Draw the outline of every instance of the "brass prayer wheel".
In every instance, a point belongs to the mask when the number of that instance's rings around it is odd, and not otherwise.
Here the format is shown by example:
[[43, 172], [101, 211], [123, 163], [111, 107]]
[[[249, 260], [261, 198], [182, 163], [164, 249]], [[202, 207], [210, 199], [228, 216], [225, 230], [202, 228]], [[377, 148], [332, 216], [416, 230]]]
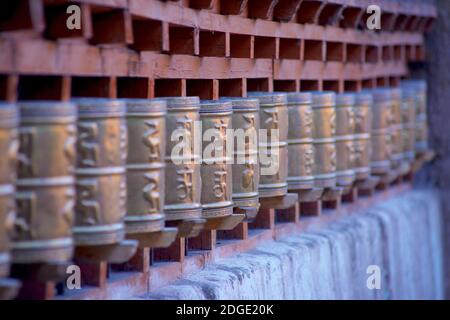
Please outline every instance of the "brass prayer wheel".
[[[229, 101], [232, 105], [232, 127], [237, 135], [238, 131], [245, 137], [245, 141], [234, 141], [233, 161], [232, 170], [232, 198], [235, 207], [259, 209], [259, 194], [258, 190], [259, 182], [258, 142], [257, 138], [259, 127], [259, 100], [250, 98], [225, 98], [222, 100]], [[243, 143], [242, 147], [239, 143]]]
[[99, 98], [82, 98], [74, 100], [78, 105], [78, 139], [77, 144], [76, 185], [77, 193], [75, 225], [73, 229], [75, 242], [78, 246], [87, 246], [113, 244], [121, 242], [125, 235], [124, 219], [126, 211], [126, 204], [127, 194], [125, 169], [127, 154], [127, 129], [125, 116], [126, 112], [126, 105], [124, 101]]
[[312, 108], [313, 112], [313, 134], [314, 156], [314, 176], [315, 186], [321, 188], [336, 187], [336, 181], [337, 158], [336, 143], [336, 94], [333, 92], [325, 92], [312, 92], [313, 100]]
[[371, 142], [372, 146], [371, 165], [371, 170], [374, 175], [381, 175], [388, 174], [391, 169], [392, 141], [392, 132], [391, 128], [392, 116], [392, 91], [388, 88], [379, 88], [369, 91], [372, 93], [374, 102], [372, 109], [372, 119]]
[[19, 106], [21, 115], [19, 134], [20, 144], [18, 156], [18, 175], [16, 199], [17, 211], [13, 248], [13, 262], [18, 263], [30, 263], [63, 262], [70, 260], [73, 254], [72, 226], [74, 217], [73, 206], [75, 201], [74, 170], [76, 158], [76, 145], [77, 131], [76, 124], [77, 114], [76, 107], [73, 103], [61, 102], [41, 101], [37, 102], [21, 102]]
[[[202, 213], [201, 198], [201, 184], [200, 157], [194, 149], [195, 133], [195, 128], [200, 119], [199, 115], [200, 101], [198, 97], [172, 97], [165, 99], [167, 103], [166, 130], [166, 141], [165, 161], [166, 165], [165, 176], [165, 203], [164, 208], [166, 220], [171, 221], [175, 220], [196, 219], [201, 218]], [[178, 152], [181, 139], [185, 147], [182, 151]]]
[[416, 120], [415, 149], [417, 153], [422, 153], [428, 150], [428, 136], [427, 107], [427, 83], [423, 80], [406, 80], [401, 82], [401, 88], [410, 88], [415, 91], [416, 105]]
[[373, 99], [371, 93], [357, 93], [355, 96], [355, 127], [354, 144], [355, 158], [354, 169], [357, 180], [364, 180], [370, 178], [370, 164], [372, 148], [371, 145], [372, 112]]
[[126, 169], [127, 191], [127, 214], [125, 218], [126, 233], [144, 233], [160, 231], [164, 228], [164, 214], [163, 210], [165, 183], [164, 160], [166, 137], [165, 119], [166, 113], [166, 101], [161, 99], [126, 99], [127, 110], [128, 150]]
[[355, 131], [355, 95], [351, 93], [345, 93], [336, 95], [336, 134], [337, 170], [336, 174], [337, 184], [340, 186], [351, 186], [355, 180], [355, 173], [354, 169], [355, 161], [354, 135]]
[[403, 87], [401, 91], [402, 91], [402, 97], [401, 110], [402, 114], [403, 134], [403, 159], [408, 162], [412, 162], [415, 158], [415, 152], [416, 130], [416, 111], [417, 101], [415, 89], [412, 87]]
[[202, 130], [203, 142], [202, 147], [203, 155], [201, 167], [201, 180], [202, 184], [201, 189], [202, 217], [206, 219], [228, 216], [233, 214], [232, 189], [232, 173], [231, 158], [228, 157], [227, 142], [227, 130], [232, 129], [232, 103], [225, 101], [202, 101], [200, 109], [200, 118], [202, 122]]
[[396, 88], [392, 88], [391, 91], [392, 96], [391, 113], [391, 135], [392, 143], [391, 166], [393, 168], [398, 168], [402, 162], [403, 156], [403, 143], [402, 138], [403, 126], [402, 121], [401, 98], [402, 93], [400, 89]]
[[300, 93], [287, 93], [288, 105], [289, 124], [288, 139], [288, 156], [289, 162], [287, 182], [289, 190], [301, 190], [314, 188], [314, 174], [313, 170], [314, 166], [313, 126], [312, 96], [311, 93], [304, 92]]
[[18, 144], [18, 111], [16, 105], [7, 103], [0, 103], [0, 154], [2, 155], [0, 158], [0, 278], [9, 276], [10, 253], [11, 239], [14, 226], [16, 210], [15, 205], [14, 196], [16, 180], [16, 164]]
[[[259, 100], [260, 106], [259, 117], [260, 115], [260, 130], [259, 141], [260, 177], [259, 190], [260, 198], [266, 198], [283, 196], [287, 194], [288, 186], [287, 182], [288, 172], [288, 152], [287, 148], [288, 128], [288, 121], [287, 98], [286, 93], [250, 92], [248, 95]], [[261, 130], [266, 130], [266, 134], [262, 134]], [[278, 132], [278, 137], [274, 136]]]

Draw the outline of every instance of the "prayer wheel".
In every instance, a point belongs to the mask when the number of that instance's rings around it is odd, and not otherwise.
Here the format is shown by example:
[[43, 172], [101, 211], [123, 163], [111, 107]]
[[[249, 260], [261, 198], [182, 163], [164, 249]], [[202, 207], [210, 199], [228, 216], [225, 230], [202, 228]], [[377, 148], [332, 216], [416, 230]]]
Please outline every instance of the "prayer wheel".
[[401, 165], [403, 157], [403, 145], [402, 136], [403, 128], [402, 121], [401, 98], [401, 90], [396, 88], [392, 88], [391, 91], [392, 96], [391, 115], [391, 125], [390, 123], [391, 130], [392, 146], [391, 163], [391, 167], [395, 169]]
[[164, 228], [164, 215], [163, 208], [164, 204], [165, 176], [164, 170], [165, 166], [164, 158], [166, 138], [165, 118], [166, 114], [166, 101], [161, 99], [126, 99], [127, 108], [128, 152], [126, 168], [127, 188], [127, 214], [125, 218], [126, 233], [144, 233], [160, 231]]
[[250, 92], [248, 95], [259, 100], [260, 106], [260, 126], [259, 145], [260, 177], [259, 190], [260, 198], [266, 198], [283, 196], [287, 194], [288, 186], [287, 182], [288, 172], [288, 152], [287, 148], [288, 128], [288, 121], [287, 98], [286, 93]]
[[232, 198], [235, 207], [254, 209], [259, 209], [259, 194], [258, 190], [259, 182], [258, 141], [259, 119], [259, 100], [250, 98], [224, 98], [223, 101], [230, 101], [233, 110], [232, 115], [232, 124], [233, 132], [237, 137], [234, 141], [234, 146], [232, 172]]
[[411, 88], [415, 91], [416, 103], [416, 120], [415, 149], [417, 153], [423, 153], [428, 150], [428, 135], [427, 108], [427, 83], [423, 80], [407, 80], [401, 82], [401, 88]]
[[355, 153], [354, 166], [355, 176], [356, 180], [364, 180], [370, 178], [370, 164], [372, 148], [371, 145], [372, 110], [373, 100], [371, 93], [357, 93], [355, 96], [355, 124], [354, 147]]
[[336, 148], [336, 96], [334, 92], [312, 92], [313, 100], [312, 108], [313, 112], [313, 134], [314, 156], [314, 176], [315, 186], [319, 188], [331, 188], [336, 186], [337, 153]]
[[314, 174], [313, 170], [314, 166], [313, 126], [312, 96], [311, 93], [302, 92], [304, 93], [287, 93], [288, 105], [289, 124], [288, 139], [288, 156], [289, 162], [287, 182], [289, 190], [302, 190], [314, 188]]
[[198, 124], [200, 119], [199, 115], [200, 101], [198, 97], [173, 97], [165, 99], [167, 103], [166, 130], [166, 145], [165, 160], [166, 164], [165, 177], [165, 202], [164, 209], [167, 221], [174, 221], [201, 218], [202, 214], [201, 197], [201, 186], [200, 157], [194, 149], [195, 139], [202, 139], [195, 136], [195, 129]]
[[99, 98], [83, 98], [74, 100], [78, 105], [78, 137], [77, 146], [76, 185], [77, 193], [75, 225], [73, 229], [76, 245], [83, 246], [105, 245], [119, 243], [124, 239], [125, 233], [124, 219], [126, 212], [126, 206], [127, 194], [125, 168], [127, 156], [127, 146], [126, 105], [124, 101]]
[[17, 207], [17, 217], [15, 223], [15, 231], [13, 245], [13, 262], [18, 263], [31, 263], [64, 262], [70, 260], [73, 254], [72, 226], [74, 215], [73, 207], [75, 202], [74, 173], [76, 154], [77, 129], [76, 124], [77, 114], [76, 107], [73, 103], [61, 102], [41, 101], [37, 102], [19, 102], [21, 120], [20, 121], [19, 136], [20, 144], [18, 156], [18, 175], [16, 199]]
[[402, 115], [403, 135], [403, 159], [411, 164], [415, 158], [415, 153], [416, 131], [416, 112], [417, 102], [416, 91], [414, 87], [402, 87], [402, 96], [401, 111]]
[[18, 143], [18, 123], [19, 119], [16, 105], [7, 103], [0, 103], [0, 154], [2, 155], [0, 158], [0, 278], [9, 276], [10, 253], [11, 239], [14, 226], [16, 211], [14, 196], [16, 180], [16, 166]]
[[340, 186], [351, 186], [355, 180], [355, 173], [354, 169], [355, 161], [354, 135], [355, 131], [355, 95], [350, 93], [336, 95], [336, 123], [337, 121], [336, 132], [337, 172], [336, 173], [337, 184]]
[[389, 173], [391, 169], [392, 141], [392, 132], [391, 128], [392, 116], [392, 91], [387, 88], [379, 88], [369, 91], [372, 93], [374, 102], [372, 109], [372, 119], [371, 142], [372, 146], [371, 165], [371, 170], [374, 175], [384, 175]]
[[201, 167], [201, 180], [202, 184], [201, 189], [202, 217], [206, 219], [229, 216], [233, 213], [232, 190], [232, 174], [231, 155], [228, 153], [234, 150], [227, 150], [227, 130], [232, 129], [232, 106], [231, 102], [223, 101], [201, 101], [200, 118], [202, 122], [202, 133], [203, 139], [202, 149], [203, 155]]

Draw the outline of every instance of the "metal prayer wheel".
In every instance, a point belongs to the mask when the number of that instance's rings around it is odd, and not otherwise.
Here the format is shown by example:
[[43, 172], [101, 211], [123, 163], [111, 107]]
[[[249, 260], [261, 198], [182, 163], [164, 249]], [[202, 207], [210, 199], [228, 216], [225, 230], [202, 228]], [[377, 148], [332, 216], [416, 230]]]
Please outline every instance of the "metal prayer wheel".
[[355, 124], [354, 147], [355, 154], [354, 163], [355, 178], [358, 180], [364, 180], [370, 178], [370, 164], [372, 148], [371, 147], [372, 110], [373, 100], [371, 93], [357, 93], [355, 96]]
[[232, 103], [225, 101], [201, 101], [200, 118], [202, 122], [202, 130], [203, 142], [202, 147], [203, 155], [201, 169], [201, 179], [202, 185], [201, 189], [202, 217], [206, 219], [229, 216], [233, 213], [232, 190], [232, 171], [231, 158], [228, 153], [227, 146], [227, 130], [232, 129]]
[[164, 160], [166, 137], [166, 125], [165, 120], [166, 112], [166, 101], [159, 99], [126, 99], [127, 110], [128, 150], [126, 169], [127, 191], [127, 214], [125, 218], [126, 233], [144, 233], [160, 231], [164, 228], [164, 211], [163, 213], [165, 183]]
[[403, 133], [403, 159], [408, 162], [412, 162], [415, 158], [416, 127], [416, 113], [417, 99], [415, 89], [412, 87], [403, 87], [401, 91], [402, 93], [401, 111], [402, 115]]
[[417, 153], [422, 153], [428, 150], [428, 136], [427, 107], [427, 83], [423, 80], [407, 80], [401, 82], [401, 88], [410, 88], [415, 91], [416, 103], [416, 120], [415, 149]]
[[289, 126], [288, 137], [288, 156], [289, 162], [287, 182], [289, 190], [302, 190], [314, 188], [314, 157], [313, 134], [313, 122], [312, 99], [311, 93], [304, 92], [302, 93], [287, 93], [288, 103]]
[[336, 141], [337, 163], [336, 174], [337, 184], [340, 186], [351, 186], [355, 180], [355, 173], [354, 169], [355, 161], [354, 135], [355, 131], [355, 95], [350, 93], [345, 93], [336, 95]]
[[2, 155], [0, 158], [0, 278], [9, 276], [9, 271], [11, 238], [14, 226], [16, 211], [14, 196], [16, 180], [16, 164], [18, 144], [18, 113], [17, 108], [14, 104], [0, 103], [0, 154]]
[[78, 136], [77, 147], [76, 182], [77, 198], [75, 210], [76, 214], [75, 223], [73, 230], [76, 245], [83, 246], [102, 245], [119, 243], [124, 239], [125, 233], [124, 219], [126, 211], [126, 204], [127, 196], [125, 167], [127, 156], [127, 129], [125, 116], [126, 112], [126, 105], [124, 101], [99, 98], [83, 98], [74, 100], [78, 105]]
[[[201, 218], [202, 213], [201, 198], [201, 184], [200, 157], [194, 149], [195, 139], [201, 139], [201, 137], [195, 137], [195, 129], [200, 119], [199, 115], [200, 101], [198, 97], [173, 97], [164, 99], [167, 101], [166, 134], [167, 139], [165, 157], [166, 166], [165, 175], [165, 202], [164, 209], [167, 221], [177, 220], [196, 219]], [[180, 148], [181, 143], [185, 148]]]
[[20, 102], [19, 107], [21, 116], [19, 134], [20, 144], [18, 156], [18, 175], [16, 199], [17, 207], [17, 217], [15, 223], [14, 241], [12, 246], [14, 263], [30, 263], [63, 262], [70, 260], [73, 254], [72, 226], [74, 214], [73, 209], [75, 200], [74, 175], [74, 168], [76, 157], [76, 147], [77, 131], [76, 124], [77, 114], [76, 107], [73, 103], [61, 102], [41, 101], [37, 102]]
[[403, 141], [402, 137], [403, 131], [402, 117], [401, 102], [401, 96], [402, 94], [400, 89], [392, 88], [391, 91], [392, 96], [391, 113], [391, 141], [392, 145], [391, 164], [392, 168], [398, 168], [401, 164], [403, 157]]
[[334, 92], [313, 92], [313, 102], [312, 106], [313, 114], [313, 134], [314, 156], [314, 179], [316, 187], [321, 188], [336, 187], [336, 181], [337, 158], [336, 143], [336, 96]]
[[372, 108], [372, 119], [371, 142], [372, 147], [371, 164], [371, 170], [374, 175], [382, 175], [390, 173], [391, 167], [392, 143], [392, 132], [391, 128], [392, 118], [392, 91], [387, 88], [379, 88], [369, 91], [372, 93], [374, 102]]
[[230, 101], [232, 105], [232, 126], [235, 134], [240, 133], [245, 137], [245, 141], [235, 140], [234, 143], [232, 173], [232, 199], [236, 207], [255, 209], [259, 209], [259, 194], [258, 190], [259, 182], [258, 142], [257, 138], [259, 129], [259, 100], [250, 98], [226, 98], [225, 101]]
[[266, 134], [263, 133], [259, 135], [260, 177], [259, 190], [260, 198], [278, 197], [286, 195], [288, 188], [287, 180], [288, 174], [288, 152], [287, 148], [288, 128], [288, 120], [287, 97], [285, 93], [254, 92], [250, 92], [249, 96], [258, 99], [260, 104], [260, 129], [266, 129]]

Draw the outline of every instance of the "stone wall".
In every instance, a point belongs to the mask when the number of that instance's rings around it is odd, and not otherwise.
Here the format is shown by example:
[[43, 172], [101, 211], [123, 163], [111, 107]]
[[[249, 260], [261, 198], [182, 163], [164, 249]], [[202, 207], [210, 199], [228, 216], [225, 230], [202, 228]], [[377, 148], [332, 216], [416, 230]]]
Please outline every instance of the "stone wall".
[[[443, 298], [440, 210], [438, 196], [434, 191], [416, 190], [407, 192], [378, 205], [364, 212], [353, 214], [318, 231], [301, 233], [275, 241], [269, 241], [262, 244], [254, 250], [219, 261], [198, 272], [138, 299], [439, 299]], [[367, 269], [371, 265], [378, 265], [381, 271], [381, 290], [369, 290], [366, 283], [368, 278]]]

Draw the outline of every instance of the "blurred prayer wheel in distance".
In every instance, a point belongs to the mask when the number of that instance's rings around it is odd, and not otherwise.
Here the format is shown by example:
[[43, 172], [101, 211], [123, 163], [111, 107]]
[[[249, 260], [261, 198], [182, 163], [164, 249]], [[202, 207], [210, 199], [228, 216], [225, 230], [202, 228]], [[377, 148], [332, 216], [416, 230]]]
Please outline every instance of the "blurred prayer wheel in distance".
[[19, 119], [16, 105], [7, 103], [0, 103], [0, 194], [0, 278], [7, 277], [9, 274], [11, 238], [14, 226], [16, 211], [14, 196], [16, 180], [16, 165], [18, 146], [18, 123]]
[[392, 146], [391, 163], [391, 167], [395, 169], [401, 165], [403, 157], [403, 147], [402, 134], [403, 128], [402, 121], [401, 98], [401, 90], [396, 88], [392, 88], [391, 91], [392, 96], [391, 113], [391, 122]]
[[354, 136], [355, 130], [355, 95], [351, 93], [345, 93], [336, 95], [336, 141], [337, 163], [336, 176], [338, 186], [351, 186], [355, 180], [355, 173], [354, 169], [355, 159]]
[[427, 85], [426, 81], [422, 80], [406, 80], [401, 82], [401, 88], [410, 88], [415, 91], [416, 105], [416, 120], [415, 149], [417, 153], [425, 153], [428, 149], [428, 132], [427, 109]]
[[74, 175], [74, 167], [76, 159], [76, 144], [77, 130], [76, 125], [77, 113], [75, 104], [64, 102], [38, 101], [40, 102], [19, 102], [21, 116], [19, 134], [20, 144], [18, 156], [18, 175], [16, 199], [17, 207], [17, 214], [13, 246], [13, 263], [36, 263], [65, 262], [71, 259], [73, 254], [72, 226], [74, 214], [73, 209], [75, 200]]
[[259, 205], [259, 194], [258, 189], [260, 176], [259, 175], [258, 148], [259, 114], [259, 100], [250, 98], [224, 98], [223, 101], [230, 101], [233, 109], [232, 116], [232, 127], [235, 134], [239, 133], [243, 135], [246, 140], [242, 141], [235, 139], [234, 144], [232, 171], [232, 199], [236, 208], [249, 209], [248, 211], [257, 212]]
[[374, 175], [382, 175], [389, 174], [391, 169], [392, 141], [392, 131], [390, 126], [392, 121], [392, 91], [388, 88], [379, 88], [368, 91], [372, 93], [374, 102], [372, 106], [372, 119], [371, 142], [372, 147], [371, 164], [371, 170]]
[[355, 161], [354, 168], [356, 180], [364, 180], [370, 178], [370, 164], [372, 148], [371, 147], [372, 110], [373, 99], [371, 93], [357, 93], [355, 97], [355, 132], [354, 139]]
[[314, 166], [313, 126], [312, 96], [311, 93], [302, 92], [304, 93], [287, 93], [288, 103], [289, 126], [288, 137], [288, 156], [289, 162], [287, 182], [289, 190], [302, 190], [314, 188], [314, 174], [313, 170]]
[[[288, 172], [288, 152], [287, 148], [288, 128], [288, 121], [287, 98], [286, 93], [254, 92], [248, 92], [249, 97], [258, 98], [260, 105], [259, 119], [260, 117], [260, 130], [266, 130], [266, 134], [262, 133], [259, 137], [259, 147], [260, 175], [259, 190], [260, 198], [280, 197], [287, 194], [288, 186], [287, 182]], [[278, 137], [275, 136], [278, 132]]]
[[413, 162], [415, 158], [416, 127], [416, 110], [417, 100], [415, 90], [413, 87], [403, 87], [401, 91], [402, 95], [401, 109], [403, 130], [403, 159], [409, 163]]
[[[198, 219], [202, 217], [201, 194], [201, 183], [200, 160], [199, 155], [194, 153], [194, 139], [195, 141], [194, 124], [200, 120], [199, 114], [200, 102], [199, 97], [171, 97], [165, 99], [167, 103], [166, 130], [166, 145], [165, 160], [166, 164], [165, 177], [165, 203], [164, 207], [165, 215], [167, 221], [177, 221], [191, 219]], [[186, 146], [183, 150], [179, 147], [181, 143]]]
[[200, 118], [202, 122], [202, 132], [203, 140], [202, 147], [203, 157], [201, 167], [201, 180], [202, 184], [201, 191], [202, 217], [206, 219], [225, 217], [233, 214], [232, 190], [232, 172], [231, 159], [228, 158], [227, 141], [227, 130], [232, 128], [232, 103], [224, 101], [202, 101], [200, 109]]
[[319, 188], [332, 188], [336, 186], [336, 173], [337, 163], [336, 140], [336, 96], [334, 92], [327, 92], [312, 92], [313, 100], [312, 108], [313, 112], [313, 140], [315, 160], [314, 163], [314, 176], [315, 186]]
[[127, 131], [125, 115], [126, 111], [126, 105], [124, 101], [111, 99], [93, 98], [81, 98], [73, 101], [78, 104], [78, 128], [76, 180], [77, 193], [75, 225], [73, 229], [75, 242], [77, 246], [94, 246], [120, 243], [124, 239], [125, 233], [124, 219], [126, 211], [126, 201], [127, 197], [125, 167], [127, 155]]
[[126, 99], [127, 110], [128, 152], [126, 168], [127, 186], [127, 214], [125, 218], [126, 233], [131, 234], [161, 231], [164, 227], [164, 214], [163, 210], [165, 185], [164, 159], [166, 138], [165, 118], [166, 114], [166, 101], [159, 99]]

